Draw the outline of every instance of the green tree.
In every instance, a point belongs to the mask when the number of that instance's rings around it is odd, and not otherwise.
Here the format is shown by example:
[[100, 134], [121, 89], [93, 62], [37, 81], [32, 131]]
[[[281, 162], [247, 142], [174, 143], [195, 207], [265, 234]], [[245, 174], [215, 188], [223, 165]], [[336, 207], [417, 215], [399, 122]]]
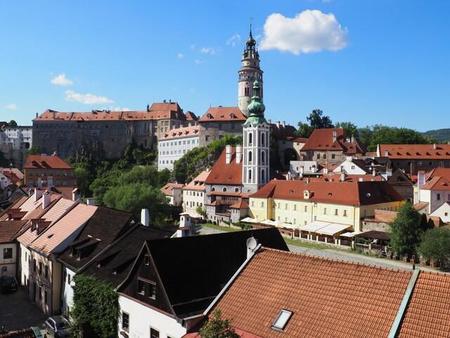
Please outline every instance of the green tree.
[[221, 314], [220, 310], [215, 310], [211, 315], [208, 321], [204, 324], [200, 330], [200, 336], [203, 338], [238, 338], [240, 337], [234, 330], [231, 326], [229, 320], [221, 318]]
[[351, 122], [339, 122], [334, 126], [337, 128], [343, 128], [345, 137], [350, 137], [354, 136], [354, 137], [358, 138], [359, 135], [357, 126]]
[[74, 174], [76, 178], [77, 182], [77, 186], [79, 189], [82, 196], [86, 196], [90, 193], [89, 186], [91, 179], [91, 174], [89, 170], [84, 166], [78, 165], [74, 167]]
[[421, 215], [415, 210], [410, 202], [407, 202], [401, 206], [395, 219], [390, 228], [390, 244], [394, 252], [401, 256], [405, 255], [410, 256], [415, 254], [417, 246], [420, 242], [420, 238], [422, 233], [421, 226]]
[[16, 121], [14, 120], [10, 120], [8, 124], [9, 127], [17, 127], [18, 125]]
[[27, 155], [36, 155], [41, 154], [41, 150], [38, 146], [34, 146], [34, 145], [27, 151]]
[[450, 229], [446, 228], [435, 228], [427, 231], [423, 234], [421, 243], [418, 250], [421, 255], [427, 259], [432, 259], [439, 262], [441, 269], [448, 269], [449, 265], [450, 257]]
[[109, 207], [134, 213], [134, 214], [138, 214], [141, 209], [145, 208], [149, 209], [150, 214], [155, 223], [160, 223], [165, 221], [168, 215], [169, 209], [167, 201], [165, 197], [162, 193], [159, 188], [143, 183], [128, 183], [128, 184], [113, 186], [108, 189], [104, 195], [103, 200], [104, 204]]
[[303, 122], [299, 122], [298, 124], [298, 128], [296, 132], [296, 135], [300, 137], [308, 138], [311, 134], [313, 130], [313, 128], [308, 124]]
[[117, 322], [119, 314], [118, 295], [110, 284], [98, 280], [92, 277], [78, 274], [74, 278], [75, 283], [74, 290], [74, 305], [70, 315], [72, 320], [72, 335], [78, 337], [82, 336], [87, 337], [117, 337]]
[[325, 128], [332, 128], [333, 124], [330, 117], [326, 115], [323, 115], [323, 111], [319, 109], [315, 109], [308, 115], [307, 120], [312, 129]]

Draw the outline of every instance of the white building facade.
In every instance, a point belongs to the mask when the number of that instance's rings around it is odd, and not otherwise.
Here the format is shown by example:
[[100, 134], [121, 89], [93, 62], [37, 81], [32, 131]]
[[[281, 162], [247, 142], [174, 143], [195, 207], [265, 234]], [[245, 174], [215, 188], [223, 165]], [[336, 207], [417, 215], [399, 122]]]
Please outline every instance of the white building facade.
[[163, 169], [173, 170], [174, 162], [178, 160], [189, 151], [199, 146], [200, 137], [199, 136], [199, 126], [190, 126], [170, 130], [166, 133], [158, 141], [158, 170], [165, 170]]
[[270, 126], [264, 117], [265, 108], [259, 93], [261, 88], [259, 82], [255, 81], [253, 85], [253, 95], [252, 100], [248, 108], [249, 116], [243, 127], [243, 162], [242, 169], [243, 191], [246, 193], [254, 193], [269, 181], [270, 175]]

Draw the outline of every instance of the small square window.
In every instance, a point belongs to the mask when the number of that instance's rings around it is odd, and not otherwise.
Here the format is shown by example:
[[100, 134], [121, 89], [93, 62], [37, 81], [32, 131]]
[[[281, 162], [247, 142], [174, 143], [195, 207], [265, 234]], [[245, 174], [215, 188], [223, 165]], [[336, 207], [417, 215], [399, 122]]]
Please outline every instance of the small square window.
[[160, 336], [159, 331], [153, 328], [150, 328], [150, 338], [159, 338]]
[[13, 257], [13, 249], [11, 248], [4, 248], [3, 251], [3, 259], [12, 259]]

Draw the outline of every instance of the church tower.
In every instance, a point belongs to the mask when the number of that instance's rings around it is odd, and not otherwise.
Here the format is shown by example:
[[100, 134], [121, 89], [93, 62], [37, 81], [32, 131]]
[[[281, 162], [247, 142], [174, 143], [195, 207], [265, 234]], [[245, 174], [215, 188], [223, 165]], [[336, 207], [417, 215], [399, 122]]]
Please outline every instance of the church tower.
[[252, 91], [253, 95], [248, 106], [248, 117], [246, 121], [243, 125], [243, 161], [242, 170], [243, 192], [251, 193], [255, 192], [269, 181], [270, 173], [270, 157], [270, 126], [264, 116], [265, 107], [262, 101], [261, 94], [262, 87], [257, 79], [253, 84]]
[[248, 106], [253, 95], [253, 84], [255, 80], [259, 81], [260, 87], [260, 98], [263, 99], [263, 72], [260, 68], [260, 63], [259, 54], [256, 47], [256, 42], [252, 35], [251, 25], [250, 28], [249, 38], [248, 38], [241, 62], [241, 67], [238, 73], [239, 74], [238, 89], [238, 106], [242, 112], [248, 116]]

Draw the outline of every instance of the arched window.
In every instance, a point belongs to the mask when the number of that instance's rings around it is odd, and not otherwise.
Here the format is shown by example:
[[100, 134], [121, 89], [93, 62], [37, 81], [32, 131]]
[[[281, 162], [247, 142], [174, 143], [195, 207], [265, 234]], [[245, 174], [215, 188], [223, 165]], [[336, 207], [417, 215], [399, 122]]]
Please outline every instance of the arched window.
[[265, 162], [265, 151], [261, 151], [261, 164], [263, 164], [264, 166]]
[[265, 146], [265, 133], [263, 133], [265, 132], [261, 133], [261, 145], [264, 146]]
[[264, 182], [265, 182], [265, 171], [263, 168], [261, 171], [261, 181]]
[[253, 135], [251, 131], [248, 135], [249, 145], [252, 145], [253, 138], [252, 135]]
[[249, 182], [252, 181], [252, 171], [250, 168], [248, 171], [248, 180]]
[[248, 160], [250, 164], [252, 161], [252, 151], [249, 151], [248, 154]]
[[223, 189], [223, 192], [226, 192], [227, 190], [227, 188], [225, 186]]
[[247, 87], [245, 87], [245, 96], [249, 96], [249, 88]]

